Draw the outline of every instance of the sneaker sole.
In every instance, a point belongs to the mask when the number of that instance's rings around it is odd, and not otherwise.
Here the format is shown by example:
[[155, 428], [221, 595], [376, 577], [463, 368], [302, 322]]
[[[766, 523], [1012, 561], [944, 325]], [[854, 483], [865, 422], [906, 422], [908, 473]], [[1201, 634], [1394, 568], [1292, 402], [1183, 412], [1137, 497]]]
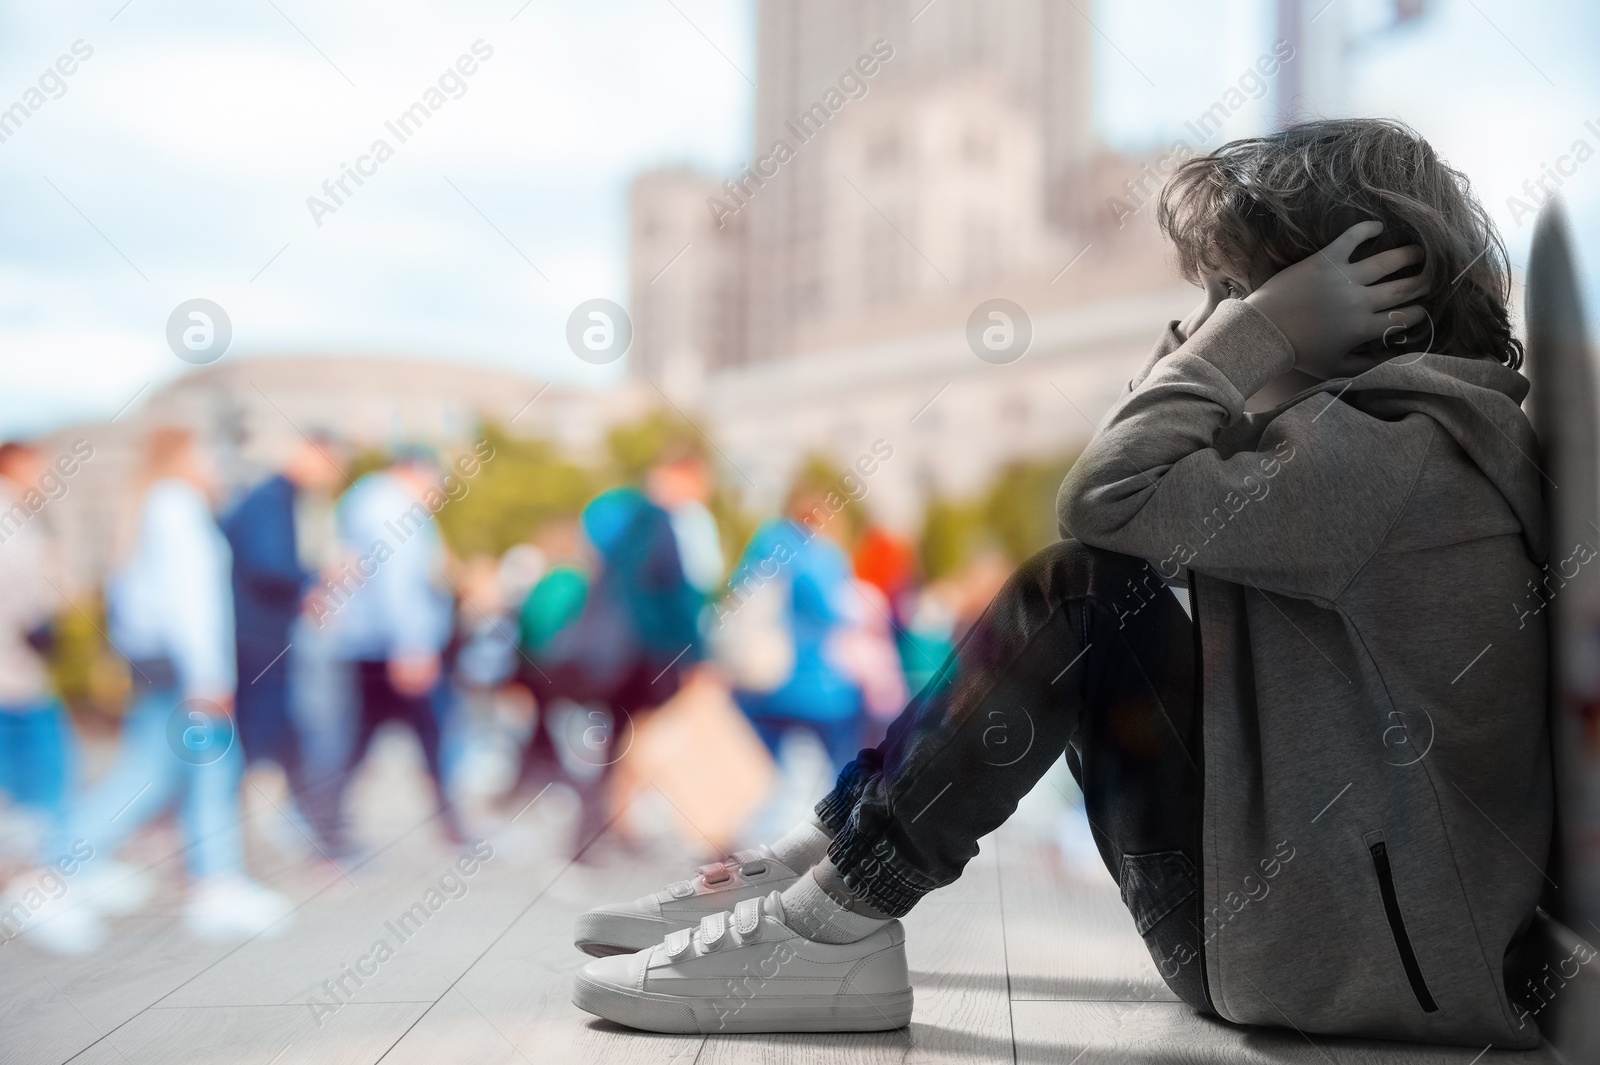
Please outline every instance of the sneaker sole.
[[579, 917], [574, 928], [574, 944], [580, 951], [596, 958], [635, 952], [652, 947], [661, 942], [668, 934], [681, 928], [692, 928], [698, 926], [698, 917], [692, 925], [679, 922], [660, 921], [620, 914], [589, 912]]
[[735, 997], [681, 997], [621, 989], [589, 979], [581, 973], [576, 976], [573, 1003], [579, 1008], [609, 1021], [637, 1029], [666, 1033], [750, 1033], [880, 1031], [903, 1028], [910, 1023], [914, 993], [910, 987], [900, 992], [872, 995], [790, 996], [761, 1001]]

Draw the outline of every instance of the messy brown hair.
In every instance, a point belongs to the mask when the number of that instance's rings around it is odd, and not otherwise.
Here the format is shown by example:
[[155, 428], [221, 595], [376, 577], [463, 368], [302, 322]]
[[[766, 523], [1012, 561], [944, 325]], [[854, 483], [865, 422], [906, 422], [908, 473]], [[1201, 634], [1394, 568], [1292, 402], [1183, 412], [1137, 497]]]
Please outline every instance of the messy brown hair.
[[[1422, 137], [1402, 123], [1377, 118], [1309, 121], [1266, 136], [1235, 141], [1182, 164], [1162, 190], [1157, 221], [1176, 249], [1179, 272], [1197, 284], [1206, 270], [1261, 264], [1276, 272], [1319, 251], [1355, 223], [1373, 218], [1385, 224], [1383, 234], [1358, 246], [1354, 259], [1403, 245], [1421, 245], [1431, 282], [1419, 302], [1429, 315], [1433, 334], [1388, 349], [1393, 352], [1428, 351], [1467, 357], [1491, 357], [1515, 370], [1523, 363], [1523, 346], [1512, 334], [1507, 307], [1510, 284], [1506, 249], [1487, 212], [1473, 196], [1466, 175], [1444, 163]], [[1417, 273], [1423, 267], [1413, 266], [1395, 276]]]

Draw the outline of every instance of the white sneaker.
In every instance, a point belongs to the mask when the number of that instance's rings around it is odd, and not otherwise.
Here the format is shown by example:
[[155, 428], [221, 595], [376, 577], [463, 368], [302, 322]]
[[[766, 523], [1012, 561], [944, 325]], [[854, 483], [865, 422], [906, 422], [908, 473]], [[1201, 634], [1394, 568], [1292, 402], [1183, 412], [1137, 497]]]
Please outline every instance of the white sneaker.
[[659, 944], [668, 933], [697, 926], [705, 915], [732, 910], [737, 903], [785, 889], [802, 875], [777, 859], [769, 847], [765, 845], [736, 853], [720, 862], [701, 867], [694, 878], [669, 885], [663, 890], [629, 902], [601, 906], [582, 915], [575, 926], [575, 945], [585, 953], [598, 957], [635, 952]]
[[105, 941], [104, 923], [96, 912], [70, 893], [52, 898], [44, 891], [37, 874], [16, 877], [8, 886], [0, 903], [0, 944], [25, 935], [26, 941], [52, 953], [68, 955], [86, 954], [98, 949]]
[[905, 959], [903, 925], [893, 920], [858, 943], [828, 944], [807, 940], [785, 925], [781, 898], [776, 891], [766, 897], [741, 901], [732, 912], [707, 915], [696, 930], [678, 929], [655, 947], [632, 954], [607, 957], [586, 964], [576, 977], [573, 1001], [579, 1008], [615, 1023], [656, 1032], [705, 1033], [889, 1030], [910, 1023], [913, 995]]
[[193, 887], [184, 912], [185, 924], [192, 935], [207, 939], [229, 939], [275, 935], [285, 927], [291, 907], [286, 898], [241, 875], [231, 874], [205, 878]]
[[156, 877], [150, 870], [121, 862], [107, 861], [102, 863], [86, 864], [72, 889], [99, 913], [117, 916], [131, 914], [144, 906], [153, 895]]

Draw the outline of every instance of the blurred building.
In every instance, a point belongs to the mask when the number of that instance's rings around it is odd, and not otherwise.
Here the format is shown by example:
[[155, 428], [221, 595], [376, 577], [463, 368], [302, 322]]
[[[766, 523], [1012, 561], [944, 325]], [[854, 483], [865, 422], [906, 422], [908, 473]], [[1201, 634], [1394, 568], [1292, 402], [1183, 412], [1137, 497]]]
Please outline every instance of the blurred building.
[[[799, 143], [794, 129], [863, 57], [880, 58], [877, 72], [865, 78], [866, 96], [848, 101], [838, 114], [859, 118], [861, 110], [872, 112], [880, 130], [913, 106], [904, 97], [929, 91], [949, 97], [949, 84], [975, 74], [1009, 108], [1026, 116], [1036, 160], [1032, 195], [1046, 212], [1060, 212], [1070, 177], [1096, 150], [1091, 118], [1091, 25], [1069, 5], [1049, 0], [943, 0], [920, 7], [897, 0], [763, 0], [759, 5], [755, 150], [762, 153], [781, 140], [792, 145], [796, 157], [753, 199], [748, 226], [751, 285], [748, 341], [741, 361], [755, 362], [802, 353], [801, 327], [837, 312], [835, 270], [839, 265], [838, 204], [844, 177], [855, 177], [861, 160], [838, 154], [833, 129], [824, 129], [814, 142]], [[918, 153], [913, 142], [897, 157], [880, 156], [877, 163], [913, 183], [935, 177], [934, 160]], [[946, 220], [955, 228], [991, 226], [984, 210], [969, 219], [961, 214]], [[901, 230], [912, 245], [923, 246], [930, 237], [909, 218]], [[961, 139], [964, 130], [927, 107], [920, 109]], [[881, 39], [893, 50], [890, 59], [876, 57], [872, 46]], [[879, 105], [895, 89], [902, 90], [899, 104]], [[905, 129], [913, 141], [926, 138], [926, 130]], [[899, 211], [901, 203], [877, 204], [880, 209]], [[883, 152], [894, 146], [881, 136]], [[897, 258], [898, 250], [876, 255]]]
[[707, 200], [724, 194], [715, 180], [687, 169], [669, 168], [642, 174], [633, 184], [630, 200], [630, 313], [635, 331], [629, 357], [636, 376], [661, 382], [675, 396], [697, 395], [707, 368], [736, 364], [744, 348], [746, 282], [743, 221], [736, 218], [721, 226], [705, 207]]
[[[1119, 154], [1098, 142], [1092, 119], [1094, 29], [1086, 5], [1052, 0], [760, 0], [752, 162], [728, 176], [659, 169], [638, 176], [633, 193], [631, 372], [701, 419], [737, 470], [732, 474], [756, 505], [773, 506], [807, 453], [849, 464], [880, 438], [897, 450], [872, 484], [876, 516], [909, 530], [933, 495], [964, 496], [980, 490], [1006, 461], [1069, 455], [1085, 443], [1169, 318], [1185, 312], [1193, 295], [1172, 273], [1152, 215], [1162, 180], [1181, 159], [1171, 143], [1142, 157]], [[1268, 102], [1258, 111], [1218, 103], [1209, 112], [1219, 125], [1186, 145], [1192, 153], [1296, 119], [1347, 112], [1349, 52], [1419, 19], [1426, 0], [1391, 0], [1353, 14], [1324, 0], [1259, 0], [1224, 6], [1230, 55], [1220, 56], [1219, 99], [1262, 55], [1291, 56], [1274, 66]], [[997, 296], [1019, 305], [1034, 338], [1020, 359], [998, 364], [975, 355], [967, 324], [977, 309]]]
[[39, 442], [47, 455], [68, 454], [74, 441], [86, 440], [95, 453], [68, 482], [66, 493], [42, 511], [58, 538], [64, 578], [73, 589], [86, 589], [103, 579], [110, 566], [119, 524], [130, 518], [130, 486], [136, 483], [143, 440], [151, 427], [179, 424], [195, 430], [216, 470], [224, 501], [270, 472], [305, 434], [327, 433], [359, 450], [387, 451], [402, 443], [427, 443], [445, 452], [468, 449], [486, 421], [542, 436], [587, 459], [601, 451], [606, 426], [644, 412], [649, 398], [632, 388], [607, 394], [577, 393], [526, 376], [458, 362], [355, 356], [270, 356], [224, 361], [189, 372], [154, 391], [115, 421], [63, 427]]
[[[874, 513], [903, 528], [916, 524], [930, 495], [976, 492], [1006, 460], [1059, 455], [1082, 445], [1183, 297], [1169, 271], [1149, 211], [1119, 219], [1107, 206], [1145, 162], [1108, 153], [1096, 141], [1091, 118], [1091, 25], [1073, 6], [1047, 0], [942, 0], [924, 7], [883, 0], [764, 0], [759, 9], [755, 161], [725, 179], [664, 169], [639, 176], [633, 194], [631, 370], [703, 420], [737, 470], [733, 478], [759, 506], [776, 504], [793, 469], [811, 452], [848, 464], [881, 438], [896, 450], [872, 483]], [[1001, 365], [978, 358], [968, 340], [968, 320], [982, 303], [998, 296], [1018, 303], [1034, 339], [1021, 359]]]

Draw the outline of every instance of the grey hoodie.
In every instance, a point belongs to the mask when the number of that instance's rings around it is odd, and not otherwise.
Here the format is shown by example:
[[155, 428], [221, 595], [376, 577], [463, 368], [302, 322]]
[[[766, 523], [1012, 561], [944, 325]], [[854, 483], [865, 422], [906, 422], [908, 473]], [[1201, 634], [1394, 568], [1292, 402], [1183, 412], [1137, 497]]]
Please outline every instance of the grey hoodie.
[[1227, 1020], [1327, 1033], [1515, 1047], [1538, 1045], [1536, 1025], [1507, 998], [1502, 960], [1539, 898], [1552, 825], [1552, 787], [1547, 729], [1545, 601], [1596, 552], [1586, 544], [1558, 545], [1547, 570], [1535, 436], [1520, 407], [1528, 382], [1497, 362], [1432, 354], [1401, 356], [1353, 378], [1328, 381], [1263, 414], [1245, 414], [1245, 399], [1293, 364], [1289, 342], [1253, 305], [1230, 299], [1184, 344], [1170, 328], [1141, 381], [1110, 413], [1062, 486], [1057, 505], [1063, 532], [1091, 545], [1147, 559], [1169, 578], [1189, 573], [1200, 634], [1204, 780], [1201, 888], [1207, 981], [1215, 1008]]

